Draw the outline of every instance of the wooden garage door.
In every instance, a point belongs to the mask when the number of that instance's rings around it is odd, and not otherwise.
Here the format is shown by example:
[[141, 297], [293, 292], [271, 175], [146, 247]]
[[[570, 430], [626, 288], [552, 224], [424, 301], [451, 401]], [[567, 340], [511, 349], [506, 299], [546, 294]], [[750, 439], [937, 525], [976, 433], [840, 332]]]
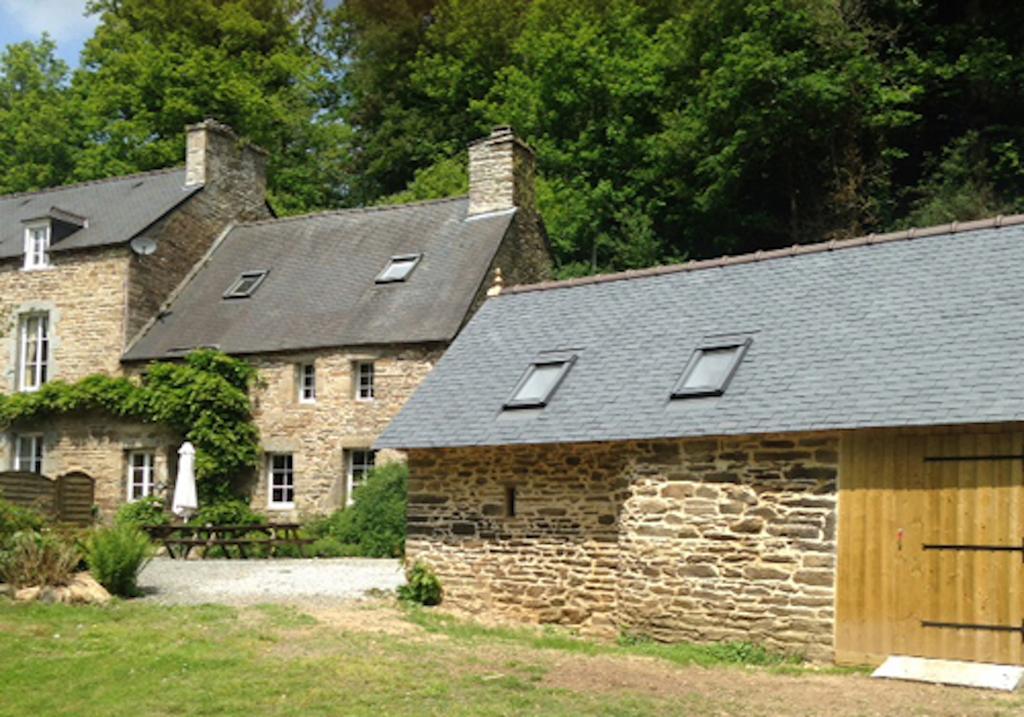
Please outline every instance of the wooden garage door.
[[836, 646], [838, 660], [846, 662], [877, 662], [891, 654], [1024, 664], [1024, 432], [921, 435], [852, 434], [843, 438], [841, 447]]

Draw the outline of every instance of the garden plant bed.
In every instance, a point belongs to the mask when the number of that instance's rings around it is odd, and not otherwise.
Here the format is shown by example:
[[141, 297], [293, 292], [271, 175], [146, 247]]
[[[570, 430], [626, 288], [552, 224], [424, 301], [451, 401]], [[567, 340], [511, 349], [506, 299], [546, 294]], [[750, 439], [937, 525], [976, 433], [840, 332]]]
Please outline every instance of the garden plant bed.
[[584, 641], [558, 631], [484, 627], [428, 610], [403, 611], [388, 600], [298, 607], [267, 605], [238, 608], [220, 605], [170, 607], [121, 602], [102, 608], [0, 603], [0, 684], [5, 685], [0, 715], [98, 715], [384, 715], [744, 715], [1013, 715], [1024, 709], [1024, 696], [872, 680], [865, 673], [790, 665], [752, 666], [724, 662], [721, 652], [700, 647], [639, 644], [625, 646]]

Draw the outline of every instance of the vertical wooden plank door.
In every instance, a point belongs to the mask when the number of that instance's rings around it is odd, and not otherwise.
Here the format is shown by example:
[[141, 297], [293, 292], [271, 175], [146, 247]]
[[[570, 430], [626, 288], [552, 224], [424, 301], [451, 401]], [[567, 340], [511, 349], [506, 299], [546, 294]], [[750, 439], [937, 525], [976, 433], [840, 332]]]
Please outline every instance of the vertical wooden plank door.
[[836, 639], [837, 660], [847, 662], [878, 662], [892, 654], [1016, 664], [1024, 663], [1024, 433], [957, 433], [910, 435], [869, 433], [846, 436], [842, 441]]

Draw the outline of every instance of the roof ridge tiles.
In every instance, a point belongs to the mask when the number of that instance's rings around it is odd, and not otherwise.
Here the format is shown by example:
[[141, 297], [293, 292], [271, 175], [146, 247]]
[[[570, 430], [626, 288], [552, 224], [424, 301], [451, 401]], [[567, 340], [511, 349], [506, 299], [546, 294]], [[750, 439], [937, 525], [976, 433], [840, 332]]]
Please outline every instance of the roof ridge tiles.
[[879, 234], [874, 233], [845, 239], [837, 239], [770, 250], [759, 250], [748, 253], [701, 260], [693, 260], [685, 263], [627, 270], [620, 272], [506, 287], [500, 295], [526, 293], [651, 277], [714, 268], [723, 268], [731, 266], [833, 251], [921, 238], [1012, 226], [1024, 224], [1024, 213], [963, 222], [954, 222], [920, 228], [916, 227]]
[[322, 210], [287, 216], [237, 223], [236, 228], [255, 226], [316, 218], [353, 214], [372, 213], [454, 202], [468, 199], [468, 194], [455, 196], [397, 204]]
[[184, 165], [175, 165], [175, 166], [127, 174], [89, 180], [33, 190], [24, 191], [7, 194], [0, 194], [0, 201], [17, 198], [91, 186], [166, 174], [184, 170]]

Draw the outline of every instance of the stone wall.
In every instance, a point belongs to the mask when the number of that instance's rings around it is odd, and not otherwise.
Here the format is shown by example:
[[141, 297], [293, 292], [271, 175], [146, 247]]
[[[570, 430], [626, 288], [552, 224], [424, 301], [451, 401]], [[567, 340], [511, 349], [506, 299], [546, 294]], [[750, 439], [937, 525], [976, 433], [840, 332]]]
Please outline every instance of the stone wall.
[[120, 359], [125, 343], [125, 308], [129, 250], [124, 246], [76, 252], [55, 252], [51, 257], [52, 268], [23, 272], [21, 259], [0, 262], [0, 392], [11, 393], [16, 387], [17, 323], [19, 314], [35, 310], [48, 311], [50, 315], [51, 357], [49, 379], [72, 381], [97, 372], [116, 374], [120, 369]]
[[40, 434], [44, 437], [44, 452], [43, 473], [52, 478], [73, 471], [83, 471], [95, 480], [95, 499], [102, 519], [108, 520], [127, 499], [127, 453], [132, 450], [152, 450], [155, 454], [156, 482], [170, 490], [176, 470], [177, 449], [182, 441], [181, 437], [161, 426], [116, 419], [102, 414], [60, 417], [42, 422], [19, 425], [16, 432], [0, 438], [0, 465], [7, 469], [11, 464], [12, 439], [15, 433]]
[[[253, 394], [255, 417], [264, 451], [293, 453], [296, 503], [294, 511], [273, 511], [277, 519], [329, 512], [344, 505], [347, 467], [344, 461], [346, 450], [371, 448], [379, 435], [416, 389], [442, 353], [441, 347], [377, 347], [355, 351], [334, 349], [261, 356], [249, 359], [259, 371], [262, 385]], [[371, 401], [356, 400], [354, 385], [354, 366], [356, 361], [373, 361], [375, 368], [375, 398]], [[315, 363], [317, 379], [317, 401], [311, 405], [298, 401], [298, 365], [311, 362]], [[267, 477], [264, 468], [250, 487], [253, 507], [261, 511], [268, 510]], [[377, 456], [380, 463], [403, 458], [402, 454], [386, 450]]]
[[[410, 451], [409, 560], [427, 560], [441, 575], [448, 602], [470, 610], [499, 612], [521, 620], [567, 624], [603, 634], [630, 631], [669, 641], [748, 640], [826, 660], [832, 653], [837, 442], [833, 436], [786, 437], [428, 450]], [[516, 517], [504, 517], [506, 487], [516, 488]]]

